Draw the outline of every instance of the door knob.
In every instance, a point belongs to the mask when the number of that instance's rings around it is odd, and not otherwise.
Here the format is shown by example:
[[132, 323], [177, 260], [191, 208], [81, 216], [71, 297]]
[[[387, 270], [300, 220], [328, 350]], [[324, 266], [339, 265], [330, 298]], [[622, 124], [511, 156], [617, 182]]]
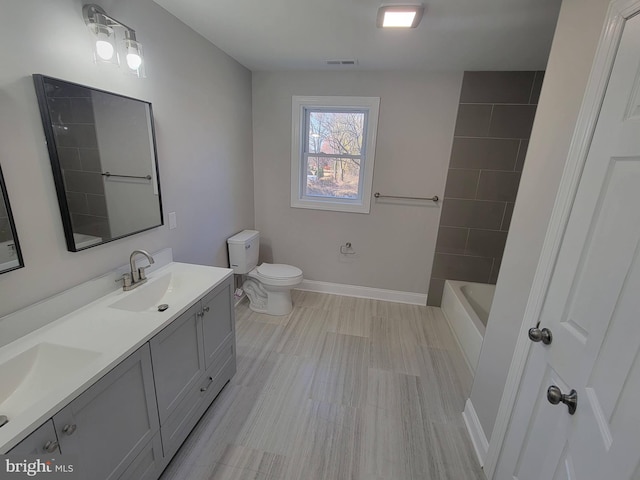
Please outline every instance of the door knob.
[[552, 334], [550, 330], [546, 328], [540, 329], [535, 327], [528, 330], [528, 335], [531, 341], [536, 342], [541, 342], [546, 345], [552, 344]]
[[561, 403], [565, 404], [568, 408], [569, 414], [573, 415], [575, 413], [577, 406], [577, 393], [575, 389], [572, 389], [569, 394], [562, 394], [561, 390], [557, 386], [553, 385], [548, 388], [547, 393], [547, 398], [550, 403], [554, 405]]

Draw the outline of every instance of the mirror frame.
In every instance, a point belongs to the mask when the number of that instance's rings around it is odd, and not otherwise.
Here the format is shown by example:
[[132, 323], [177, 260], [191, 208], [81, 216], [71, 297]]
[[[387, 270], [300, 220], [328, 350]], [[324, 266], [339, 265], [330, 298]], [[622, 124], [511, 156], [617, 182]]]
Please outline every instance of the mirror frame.
[[2, 192], [2, 197], [5, 203], [5, 207], [13, 237], [13, 241], [18, 259], [19, 263], [17, 266], [4, 270], [0, 271], [1, 274], [16, 270], [24, 267], [24, 260], [22, 254], [17, 232], [16, 229], [13, 215], [9, 200], [8, 194], [1, 166], [0, 167], [0, 189]]
[[[32, 74], [47, 145], [64, 231], [68, 251], [73, 252], [81, 251], [134, 235], [139, 233], [163, 226], [164, 220], [161, 190], [154, 120], [152, 104], [143, 100], [77, 83], [40, 74]], [[155, 168], [155, 176], [158, 193], [158, 207], [161, 221], [156, 225], [151, 226], [80, 248], [76, 246], [73, 234], [73, 226], [64, 184], [63, 171], [57, 149], [57, 145], [50, 113], [45, 87], [46, 80], [50, 80], [65, 83], [69, 85], [142, 103], [148, 105], [153, 153]]]

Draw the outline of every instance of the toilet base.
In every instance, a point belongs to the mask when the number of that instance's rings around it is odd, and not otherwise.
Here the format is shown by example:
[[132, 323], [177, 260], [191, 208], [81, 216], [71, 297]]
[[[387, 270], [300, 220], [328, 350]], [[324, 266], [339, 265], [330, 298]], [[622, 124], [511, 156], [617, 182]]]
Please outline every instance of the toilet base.
[[277, 316], [289, 315], [293, 308], [291, 297], [291, 287], [266, 287], [259, 282], [253, 279], [247, 279], [244, 283], [242, 288], [246, 293], [249, 299], [249, 308], [254, 312]]

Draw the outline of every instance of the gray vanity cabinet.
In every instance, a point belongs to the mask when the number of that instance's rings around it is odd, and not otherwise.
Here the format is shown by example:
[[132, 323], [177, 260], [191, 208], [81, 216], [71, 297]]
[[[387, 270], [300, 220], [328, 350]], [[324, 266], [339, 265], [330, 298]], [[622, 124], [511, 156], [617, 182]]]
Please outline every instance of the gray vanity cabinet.
[[[159, 463], [147, 465], [143, 462], [159, 460], [162, 456], [157, 435], [159, 427], [149, 347], [146, 343], [53, 417], [62, 455], [75, 455], [79, 476], [84, 480], [108, 480], [123, 478], [134, 478], [131, 474], [141, 472], [149, 478], [157, 476], [160, 467]], [[149, 449], [155, 452], [151, 455], [147, 454]]]
[[63, 454], [73, 465], [81, 480], [156, 480], [207, 409], [236, 371], [235, 344], [235, 323], [233, 297], [233, 277], [229, 276], [151, 339], [86, 390], [39, 428], [11, 450], [11, 454]]
[[8, 452], [8, 454], [15, 455], [46, 455], [50, 454], [54, 455], [60, 453], [59, 447], [56, 434], [53, 423], [50, 419], [41, 426]]
[[203, 297], [187, 311], [154, 337], [150, 342], [156, 389], [160, 418], [162, 442], [165, 459], [165, 464], [169, 462], [208, 407], [223, 387], [235, 372], [235, 327], [232, 291], [232, 278], [230, 277], [212, 291]]

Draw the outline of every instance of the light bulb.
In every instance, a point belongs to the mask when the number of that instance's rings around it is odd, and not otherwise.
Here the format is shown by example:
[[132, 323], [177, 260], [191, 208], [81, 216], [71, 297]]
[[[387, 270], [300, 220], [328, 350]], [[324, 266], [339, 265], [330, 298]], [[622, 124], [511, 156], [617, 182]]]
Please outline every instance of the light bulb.
[[138, 70], [142, 63], [142, 59], [138, 53], [132, 49], [130, 49], [126, 56], [127, 65], [128, 65], [130, 69], [134, 70]]
[[114, 52], [114, 48], [112, 44], [108, 41], [100, 39], [96, 40], [96, 52], [99, 57], [103, 60], [110, 60], [113, 56]]

